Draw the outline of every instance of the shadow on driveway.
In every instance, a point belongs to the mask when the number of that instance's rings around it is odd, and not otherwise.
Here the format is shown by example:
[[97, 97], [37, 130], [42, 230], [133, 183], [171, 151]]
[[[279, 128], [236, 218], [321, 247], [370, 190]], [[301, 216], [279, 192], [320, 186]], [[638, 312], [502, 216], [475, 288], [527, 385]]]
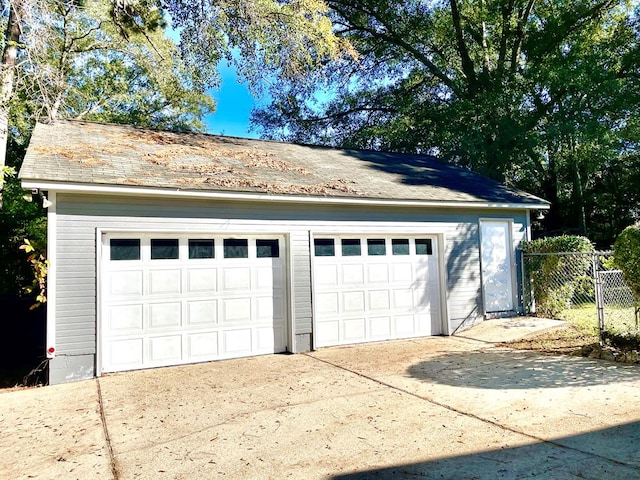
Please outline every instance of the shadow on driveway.
[[[636, 422], [619, 426], [559, 439], [552, 442], [544, 442], [521, 446], [505, 448], [446, 458], [446, 444], [443, 448], [443, 459], [389, 467], [333, 476], [333, 480], [352, 480], [413, 479], [418, 478], [456, 480], [485, 480], [506, 479], [567, 480], [571, 479], [610, 480], [626, 480], [640, 478], [640, 453], [636, 446], [640, 440], [640, 423]], [[608, 449], [615, 449], [614, 457], [610, 456]]]
[[593, 386], [636, 381], [640, 380], [640, 370], [637, 366], [623, 365], [602, 361], [589, 360], [579, 357], [542, 355], [531, 352], [501, 351], [484, 351], [479, 351], [446, 353], [410, 366], [406, 371], [410, 376], [420, 380], [458, 387], [485, 389], [527, 389]]

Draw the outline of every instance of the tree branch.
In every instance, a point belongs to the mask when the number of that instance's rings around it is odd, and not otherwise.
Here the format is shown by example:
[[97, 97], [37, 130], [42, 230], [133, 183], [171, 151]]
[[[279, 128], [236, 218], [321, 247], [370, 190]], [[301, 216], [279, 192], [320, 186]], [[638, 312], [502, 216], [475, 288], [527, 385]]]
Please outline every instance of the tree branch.
[[457, 0], [449, 0], [453, 24], [455, 30], [457, 47], [460, 56], [463, 72], [468, 82], [470, 93], [474, 90], [478, 90], [478, 83], [473, 62], [470, 56], [463, 34], [461, 15], [458, 8]]

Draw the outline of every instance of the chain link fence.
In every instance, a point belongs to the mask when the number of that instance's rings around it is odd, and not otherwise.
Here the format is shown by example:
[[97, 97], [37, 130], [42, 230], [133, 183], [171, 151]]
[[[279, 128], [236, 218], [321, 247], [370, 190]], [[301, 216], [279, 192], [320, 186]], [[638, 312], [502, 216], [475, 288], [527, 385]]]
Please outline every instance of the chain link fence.
[[603, 330], [618, 332], [639, 332], [638, 304], [637, 300], [634, 296], [632, 291], [627, 285], [624, 279], [622, 270], [602, 270], [597, 272], [597, 279], [600, 293], [599, 297], [598, 305], [601, 310], [600, 316]]
[[567, 252], [555, 253], [522, 253], [523, 287], [523, 299], [525, 307], [530, 312], [538, 315], [591, 325], [600, 332], [609, 331], [638, 332], [638, 306], [631, 290], [626, 284], [621, 271], [611, 268], [612, 251], [598, 251], [586, 253]]

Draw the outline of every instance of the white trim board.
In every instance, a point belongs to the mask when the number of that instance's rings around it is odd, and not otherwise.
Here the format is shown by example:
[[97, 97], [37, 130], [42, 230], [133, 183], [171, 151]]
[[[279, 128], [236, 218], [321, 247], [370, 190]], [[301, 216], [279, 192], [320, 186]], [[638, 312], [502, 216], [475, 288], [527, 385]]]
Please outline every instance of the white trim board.
[[550, 204], [542, 202], [533, 204], [521, 203], [510, 203], [471, 201], [462, 201], [458, 202], [450, 201], [403, 200], [385, 199], [333, 197], [325, 196], [276, 195], [257, 193], [233, 192], [221, 192], [165, 189], [159, 188], [85, 184], [74, 184], [51, 182], [41, 182], [34, 180], [22, 180], [22, 186], [26, 189], [38, 188], [47, 191], [62, 193], [72, 193], [99, 194], [133, 196], [192, 198], [196, 198], [241, 201], [258, 201], [284, 203], [314, 203], [356, 205], [448, 208], [516, 209], [533, 210], [546, 210], [550, 208]]

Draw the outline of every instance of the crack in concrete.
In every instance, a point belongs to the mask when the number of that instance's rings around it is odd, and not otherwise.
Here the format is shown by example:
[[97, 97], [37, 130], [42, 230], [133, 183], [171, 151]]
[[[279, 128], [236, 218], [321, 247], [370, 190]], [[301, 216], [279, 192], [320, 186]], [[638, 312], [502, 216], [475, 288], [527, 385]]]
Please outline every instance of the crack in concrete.
[[98, 403], [101, 421], [103, 432], [105, 439], [109, 456], [110, 469], [114, 480], [119, 480], [119, 473], [116, 459], [108, 429], [106, 419], [102, 393], [99, 378], [97, 376], [95, 380], [97, 389]]

